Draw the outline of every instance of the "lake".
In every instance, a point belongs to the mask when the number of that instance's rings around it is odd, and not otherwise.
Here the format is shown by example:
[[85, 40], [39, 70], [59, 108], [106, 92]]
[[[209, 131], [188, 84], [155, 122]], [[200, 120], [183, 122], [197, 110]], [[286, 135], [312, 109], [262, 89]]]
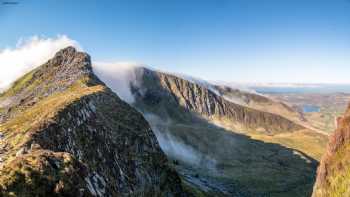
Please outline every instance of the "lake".
[[320, 112], [320, 107], [313, 105], [304, 105], [302, 108], [303, 112], [305, 113]]

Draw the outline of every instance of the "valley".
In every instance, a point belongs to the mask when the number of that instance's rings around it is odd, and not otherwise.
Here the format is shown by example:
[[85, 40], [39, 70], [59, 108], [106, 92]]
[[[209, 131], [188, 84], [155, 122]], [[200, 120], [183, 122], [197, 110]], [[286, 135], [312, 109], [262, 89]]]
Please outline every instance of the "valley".
[[131, 88], [135, 97], [134, 106], [143, 113], [154, 131], [163, 150], [176, 164], [175, 166], [185, 183], [196, 192], [213, 195], [224, 196], [311, 196], [317, 165], [325, 150], [328, 138], [322, 131], [319, 132], [304, 126], [298, 122], [308, 124], [307, 120], [303, 120], [303, 114], [283, 103], [260, 95], [232, 89], [228, 87], [216, 87], [209, 84], [186, 79], [169, 74], [144, 68], [137, 68], [135, 72], [138, 80]]
[[296, 93], [265, 93], [270, 97], [284, 102], [289, 104], [299, 111], [303, 111], [304, 117], [312, 126], [328, 133], [332, 133], [336, 128], [336, 119], [342, 115], [347, 107], [350, 100], [350, 93], [341, 93], [335, 92], [329, 93], [325, 92], [323, 93], [301, 92]]

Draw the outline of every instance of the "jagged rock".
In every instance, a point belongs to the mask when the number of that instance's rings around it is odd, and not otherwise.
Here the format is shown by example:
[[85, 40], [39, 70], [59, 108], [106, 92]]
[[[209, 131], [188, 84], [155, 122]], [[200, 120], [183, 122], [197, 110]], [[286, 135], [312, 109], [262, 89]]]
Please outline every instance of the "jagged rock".
[[279, 115], [266, 112], [260, 111], [230, 102], [215, 93], [211, 90], [200, 85], [170, 74], [153, 71], [146, 68], [139, 68], [136, 71], [136, 75], [142, 87], [136, 86], [132, 87], [134, 93], [139, 100], [148, 105], [155, 105], [165, 99], [167, 99], [169, 103], [183, 107], [183, 110], [193, 112], [198, 114], [202, 117], [215, 121], [221, 121], [227, 123], [228, 126], [238, 131], [252, 130], [259, 131], [263, 133], [272, 134], [297, 131], [305, 128]]
[[27, 153], [27, 151], [25, 147], [23, 147], [19, 149], [16, 153], [16, 157], [20, 156], [26, 153]]
[[89, 55], [77, 51], [71, 46], [58, 52], [53, 59], [22, 77], [8, 90], [0, 96], [0, 102], [7, 99], [11, 110], [4, 115], [0, 128], [10, 134], [6, 139], [9, 145], [4, 154], [2, 166], [0, 173], [0, 195], [29, 196], [145, 196], [185, 196], [180, 179], [175, 171], [169, 167], [167, 159], [159, 146], [155, 136], [143, 116], [122, 100], [99, 80], [93, 73]]
[[15, 159], [8, 162], [1, 170], [0, 183], [1, 183], [0, 187], [2, 196], [53, 196], [51, 195], [60, 196], [92, 196], [83, 179], [87, 176], [87, 170], [83, 163], [77, 161], [70, 153], [54, 152], [46, 150], [38, 150], [22, 156], [19, 156]]
[[30, 145], [30, 150], [35, 150], [43, 148], [38, 144], [34, 143]]

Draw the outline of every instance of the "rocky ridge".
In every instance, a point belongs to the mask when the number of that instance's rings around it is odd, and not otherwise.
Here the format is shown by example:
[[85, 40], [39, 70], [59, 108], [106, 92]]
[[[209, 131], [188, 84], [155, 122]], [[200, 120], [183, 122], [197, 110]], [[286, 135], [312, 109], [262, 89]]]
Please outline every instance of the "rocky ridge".
[[71, 46], [58, 52], [53, 59], [17, 80], [11, 88], [0, 95], [0, 192], [1, 196], [46, 196], [50, 195], [59, 196], [185, 196], [180, 180], [176, 172], [168, 166], [167, 160], [160, 148], [156, 138], [143, 116], [122, 100], [99, 80], [92, 71], [90, 57], [86, 53], [78, 52]]

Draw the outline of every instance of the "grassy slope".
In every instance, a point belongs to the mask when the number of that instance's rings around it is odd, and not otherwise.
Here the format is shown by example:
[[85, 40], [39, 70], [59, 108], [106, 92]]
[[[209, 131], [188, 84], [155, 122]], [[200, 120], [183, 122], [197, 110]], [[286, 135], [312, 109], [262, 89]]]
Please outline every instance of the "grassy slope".
[[[0, 143], [0, 147], [5, 147], [6, 153], [1, 156], [3, 161], [0, 173], [0, 188], [5, 188], [12, 191], [25, 192], [17, 195], [24, 196], [33, 194], [38, 195], [52, 188], [48, 185], [55, 186], [57, 180], [66, 180], [62, 187], [69, 193], [70, 189], [74, 189], [78, 183], [82, 183], [84, 180], [75, 180], [76, 177], [79, 177], [77, 168], [81, 168], [71, 155], [67, 153], [53, 153], [49, 151], [39, 151], [31, 153], [20, 159], [16, 155], [20, 148], [29, 141], [36, 127], [46, 121], [51, 121], [53, 117], [68, 105], [76, 101], [81, 97], [103, 91], [105, 87], [100, 85], [89, 87], [85, 85], [84, 78], [64, 91], [59, 93], [55, 93], [42, 99], [34, 105], [28, 108], [24, 108], [18, 105], [13, 111], [19, 110], [22, 112], [0, 125], [0, 130], [4, 136]], [[0, 99], [5, 99], [14, 95], [25, 88], [30, 91], [35, 85], [40, 83], [40, 80], [32, 81], [32, 71], [16, 81], [13, 86], [1, 95]], [[58, 162], [63, 162], [61, 165], [62, 169], [58, 174], [54, 174], [55, 170], [47, 163], [56, 157]], [[24, 187], [19, 188], [21, 183], [31, 190], [23, 191]], [[2, 195], [17, 196], [13, 193], [6, 193]], [[44, 183], [46, 187], [41, 187]], [[45, 176], [40, 175], [43, 172]], [[31, 81], [30, 85], [27, 84]], [[73, 185], [67, 185], [68, 183]]]
[[[308, 163], [307, 159], [303, 159], [300, 155], [295, 154], [293, 150], [285, 148], [279, 145], [267, 143], [251, 139], [243, 135], [238, 135], [233, 133], [229, 133], [225, 130], [206, 125], [193, 124], [189, 125], [177, 124], [172, 124], [169, 128], [174, 136], [184, 143], [194, 147], [204, 153], [217, 162], [213, 173], [205, 168], [198, 167], [193, 174], [198, 173], [200, 177], [207, 176], [212, 178], [230, 187], [232, 183], [236, 185], [236, 189], [251, 196], [267, 195], [270, 196], [310, 196], [314, 179], [316, 164], [311, 158], [308, 158], [311, 163]], [[205, 159], [201, 165], [203, 166], [207, 165]]]
[[234, 102], [236, 97], [243, 101], [237, 103], [239, 104], [240, 103], [245, 106], [258, 110], [280, 115], [296, 122], [300, 122], [301, 120], [301, 114], [294, 109], [284, 103], [278, 101], [268, 97], [257, 94], [242, 91], [229, 88], [226, 87], [226, 92], [225, 89], [220, 89], [223, 95], [230, 100], [231, 97]]
[[338, 109], [334, 109], [331, 107], [325, 106], [327, 107], [322, 107], [320, 112], [306, 113], [305, 117], [308, 119], [312, 126], [313, 126], [318, 129], [323, 130], [328, 133], [332, 133], [336, 128], [335, 119], [338, 117], [343, 116], [341, 115], [345, 112], [342, 110]]
[[329, 142], [326, 153], [323, 157], [320, 165], [318, 171], [317, 181], [314, 188], [313, 197], [341, 197], [350, 196], [350, 131], [350, 110], [349, 107], [343, 118], [340, 119], [338, 128], [332, 135]]
[[350, 196], [350, 188], [349, 190], [350, 182], [350, 154], [349, 156], [350, 148], [350, 144], [346, 144], [333, 155], [327, 164], [326, 168], [327, 168], [326, 182], [322, 183], [323, 184], [318, 183], [314, 190], [313, 197], [341, 197]]
[[261, 135], [252, 135], [250, 136], [254, 139], [261, 140], [265, 142], [275, 143], [280, 144], [286, 147], [298, 150], [319, 161], [324, 153], [326, 145], [328, 141], [328, 140], [325, 136], [312, 131], [305, 129], [307, 130], [303, 130], [296, 132], [290, 133], [278, 134], [273, 136]]
[[350, 144], [347, 144], [344, 146], [339, 150], [338, 150], [333, 158], [333, 162], [330, 163], [328, 167], [328, 172], [330, 175], [328, 178], [329, 184], [326, 189], [326, 194], [328, 194], [324, 196], [337, 197], [339, 197], [350, 196], [350, 188], [349, 190], [350, 182], [350, 154], [349, 156], [350, 148]]
[[33, 81], [33, 73], [36, 71], [34, 70], [30, 72], [29, 72], [21, 77], [12, 84], [11, 88], [10, 88], [4, 92], [0, 94], [0, 98], [2, 98], [9, 97], [14, 95], [18, 92], [25, 88], [29, 89], [30, 91], [33, 87], [37, 86], [35, 85], [41, 81], [34, 82], [36, 83], [29, 84], [32, 79]]
[[[23, 197], [38, 196], [45, 196], [52, 191], [54, 187], [56, 192], [59, 192], [65, 196], [70, 196], [77, 195], [75, 187], [84, 188], [83, 182], [84, 166], [68, 153], [57, 152], [57, 153], [45, 150], [36, 150], [28, 154], [21, 156], [15, 160], [11, 161], [1, 169], [0, 184], [0, 188], [1, 196], [8, 197], [14, 197], [19, 196]], [[85, 196], [91, 196], [86, 191]], [[10, 191], [12, 192], [3, 192], [3, 190]], [[52, 165], [54, 161], [55, 165]]]
[[[15, 156], [15, 152], [24, 144], [30, 139], [30, 133], [36, 126], [43, 121], [47, 121], [52, 119], [58, 112], [66, 106], [72, 103], [82, 97], [86, 95], [92, 94], [104, 90], [104, 86], [99, 86], [87, 87], [83, 85], [83, 82], [78, 82], [70, 88], [60, 93], [56, 93], [45, 98], [31, 107], [26, 109], [17, 115], [13, 118], [0, 125], [0, 130], [5, 135], [4, 139], [0, 141], [0, 146], [8, 146], [12, 153], [7, 155]], [[10, 95], [16, 91], [11, 88], [0, 98]], [[15, 85], [14, 88], [18, 88]]]

